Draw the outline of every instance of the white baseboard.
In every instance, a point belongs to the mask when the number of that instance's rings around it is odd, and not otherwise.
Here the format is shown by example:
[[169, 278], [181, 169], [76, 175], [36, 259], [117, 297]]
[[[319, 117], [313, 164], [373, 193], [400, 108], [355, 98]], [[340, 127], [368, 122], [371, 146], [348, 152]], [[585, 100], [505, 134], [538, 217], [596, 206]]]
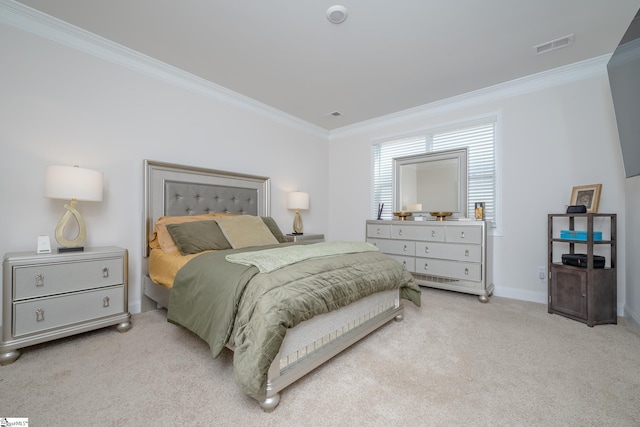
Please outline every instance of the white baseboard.
[[629, 307], [625, 305], [624, 310], [624, 317], [626, 321], [627, 321], [630, 328], [635, 332], [639, 334], [640, 334], [640, 314], [633, 312]]
[[494, 290], [494, 295], [497, 296], [507, 298], [527, 301], [539, 303], [543, 304], [547, 304], [548, 301], [547, 296], [547, 292], [537, 292], [527, 291], [515, 288], [501, 287], [496, 286]]
[[129, 313], [133, 314], [137, 314], [141, 312], [141, 301], [139, 300], [135, 301], [130, 301], [128, 305]]

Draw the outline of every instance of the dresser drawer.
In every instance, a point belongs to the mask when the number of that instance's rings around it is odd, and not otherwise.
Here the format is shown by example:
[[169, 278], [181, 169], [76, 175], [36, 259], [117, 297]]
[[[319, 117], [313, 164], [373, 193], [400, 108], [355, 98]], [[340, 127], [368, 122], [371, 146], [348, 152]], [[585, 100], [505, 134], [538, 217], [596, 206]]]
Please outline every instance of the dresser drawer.
[[416, 258], [416, 273], [457, 279], [462, 280], [479, 281], [482, 279], [481, 272], [481, 264], [477, 263], [472, 263], [451, 261], [436, 259]]
[[122, 258], [107, 258], [98, 260], [87, 260], [72, 262], [14, 267], [14, 300], [19, 300], [56, 294], [120, 284], [124, 283], [123, 273], [124, 269]]
[[388, 256], [394, 259], [403, 265], [408, 271], [412, 273], [415, 272], [415, 259], [414, 257], [402, 256], [398, 255], [388, 254]]
[[420, 257], [445, 259], [450, 260], [474, 262], [481, 262], [482, 258], [482, 246], [478, 245], [453, 244], [445, 243], [416, 242], [416, 256]]
[[14, 303], [14, 312], [13, 333], [15, 337], [73, 324], [125, 312], [124, 301], [124, 284], [107, 288], [37, 299]]
[[367, 224], [367, 237], [374, 238], [391, 238], [391, 226], [388, 224]]
[[423, 240], [432, 241], [445, 241], [444, 227], [438, 226], [423, 226], [407, 225], [407, 226], [395, 224], [391, 226], [391, 237], [395, 239]]
[[465, 243], [482, 244], [482, 230], [480, 227], [456, 226], [447, 226], [445, 230], [446, 237], [446, 241], [448, 242]]
[[409, 256], [415, 256], [415, 242], [409, 241], [396, 240], [382, 239], [368, 239], [368, 242], [375, 245], [381, 252], [388, 254], [395, 254]]

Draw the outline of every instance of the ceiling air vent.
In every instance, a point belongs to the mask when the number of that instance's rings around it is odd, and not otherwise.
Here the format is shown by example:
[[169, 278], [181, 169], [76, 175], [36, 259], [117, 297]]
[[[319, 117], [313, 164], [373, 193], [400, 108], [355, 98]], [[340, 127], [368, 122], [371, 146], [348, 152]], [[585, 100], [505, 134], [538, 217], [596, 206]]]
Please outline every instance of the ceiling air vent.
[[327, 113], [326, 116], [328, 116], [337, 117], [342, 115], [342, 113], [338, 111], [332, 111], [334, 112]]
[[565, 36], [533, 47], [536, 54], [541, 54], [569, 46], [573, 42], [574, 38], [574, 34], [570, 34], [572, 35]]

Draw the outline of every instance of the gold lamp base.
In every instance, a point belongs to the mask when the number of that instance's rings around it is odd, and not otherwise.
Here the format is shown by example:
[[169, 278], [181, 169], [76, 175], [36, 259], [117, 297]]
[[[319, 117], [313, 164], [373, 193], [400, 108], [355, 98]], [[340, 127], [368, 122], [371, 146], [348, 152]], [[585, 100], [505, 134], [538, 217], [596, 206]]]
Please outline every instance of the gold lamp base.
[[302, 226], [302, 221], [301, 217], [299, 213], [299, 209], [296, 209], [295, 216], [294, 215], [293, 229], [294, 233], [292, 234], [302, 234], [303, 224]]
[[[83, 218], [76, 209], [77, 201], [76, 199], [72, 199], [69, 205], [64, 205], [67, 211], [60, 220], [57, 225], [55, 231], [55, 236], [56, 240], [61, 246], [58, 250], [58, 252], [82, 251], [84, 250], [83, 244], [86, 238], [86, 226]], [[73, 217], [77, 223], [78, 229], [78, 234], [74, 239], [70, 240], [64, 237], [64, 229]]]

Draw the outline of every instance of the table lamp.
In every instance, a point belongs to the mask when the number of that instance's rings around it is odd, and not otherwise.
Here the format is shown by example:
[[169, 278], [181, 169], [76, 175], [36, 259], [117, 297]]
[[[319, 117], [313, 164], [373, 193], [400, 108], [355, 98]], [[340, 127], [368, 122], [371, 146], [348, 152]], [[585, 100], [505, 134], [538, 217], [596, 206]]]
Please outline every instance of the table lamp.
[[[51, 199], [71, 200], [69, 204], [63, 205], [67, 210], [58, 223], [55, 230], [55, 237], [60, 246], [57, 252], [84, 251], [83, 245], [86, 237], [86, 228], [84, 220], [76, 207], [78, 201], [102, 201], [103, 185], [103, 173], [96, 171], [75, 166], [47, 166], [45, 172], [45, 185], [44, 196]], [[68, 240], [64, 235], [64, 229], [73, 217], [77, 221], [78, 233], [74, 239]]]
[[302, 220], [299, 213], [300, 210], [309, 210], [309, 194], [304, 192], [290, 192], [287, 196], [287, 208], [291, 210], [295, 209], [295, 213], [293, 225], [293, 234], [297, 235], [302, 234]]

